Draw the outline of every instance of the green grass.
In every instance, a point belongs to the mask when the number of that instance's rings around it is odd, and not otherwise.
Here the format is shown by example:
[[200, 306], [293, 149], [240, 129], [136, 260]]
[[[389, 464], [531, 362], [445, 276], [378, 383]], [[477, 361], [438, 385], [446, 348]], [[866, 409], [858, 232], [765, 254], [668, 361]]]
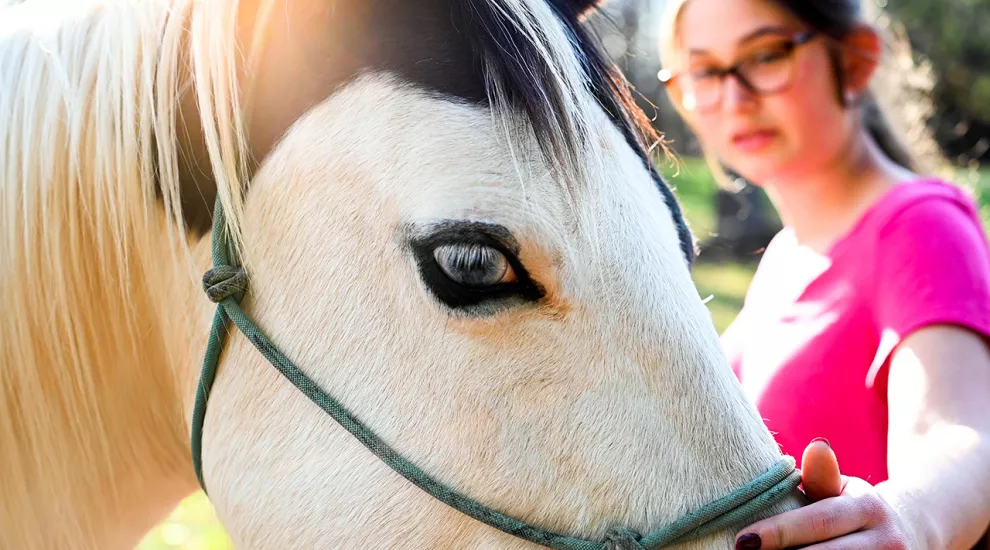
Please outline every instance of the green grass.
[[[699, 158], [680, 157], [676, 167], [665, 164], [661, 165], [661, 172], [675, 191], [689, 225], [697, 238], [703, 241], [715, 233], [717, 223], [713, 206], [717, 185], [704, 160]], [[693, 270], [693, 276], [701, 298], [706, 299], [716, 329], [721, 333], [736, 316], [743, 303], [746, 291], [756, 266], [730, 263], [711, 263], [697, 262]]]
[[[161, 550], [172, 549], [195, 550], [228, 550], [234, 547], [217, 520], [213, 509], [205, 495], [199, 492], [184, 500], [169, 518], [149, 533], [139, 546], [137, 550]], [[699, 263], [694, 266], [693, 276], [701, 298], [713, 297], [707, 302], [716, 329], [721, 333], [735, 317], [741, 307], [755, 267], [750, 265]], [[689, 223], [699, 239], [705, 239], [714, 232], [716, 225], [713, 203], [716, 185], [703, 160], [695, 158], [682, 158], [679, 173], [669, 166], [664, 166], [661, 171], [675, 189]], [[990, 170], [967, 170], [959, 173], [956, 180], [972, 190], [980, 205], [985, 228], [990, 228]]]
[[756, 265], [725, 263], [720, 264], [700, 263], [695, 265], [693, 272], [694, 280], [702, 298], [708, 300], [707, 305], [712, 314], [713, 323], [719, 333], [723, 332], [737, 315], [742, 306], [746, 293]]
[[223, 527], [216, 517], [214, 509], [205, 494], [200, 491], [184, 500], [167, 519], [146, 535], [142, 542], [137, 546], [137, 550], [162, 550], [171, 549], [194, 550], [230, 550], [234, 547]]
[[688, 222], [696, 237], [703, 240], [712, 235], [716, 228], [716, 217], [713, 208], [714, 197], [717, 189], [717, 184], [703, 159], [690, 157], [680, 157], [675, 167], [665, 163], [660, 165], [660, 170], [663, 176], [674, 190], [683, 209]]

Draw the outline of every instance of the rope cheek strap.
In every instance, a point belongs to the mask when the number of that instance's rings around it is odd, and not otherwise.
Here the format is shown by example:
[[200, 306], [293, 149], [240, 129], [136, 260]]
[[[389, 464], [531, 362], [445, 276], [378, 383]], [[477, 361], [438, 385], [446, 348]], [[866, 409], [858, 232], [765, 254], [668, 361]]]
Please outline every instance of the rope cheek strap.
[[602, 541], [591, 541], [569, 537], [533, 526], [501, 514], [438, 482], [397, 453], [332, 397], [321, 389], [276, 348], [238, 305], [247, 287], [246, 274], [229, 250], [223, 236], [225, 223], [223, 210], [218, 198], [215, 209], [212, 239], [213, 267], [204, 277], [204, 288], [210, 299], [218, 305], [212, 326], [196, 396], [191, 433], [193, 464], [201, 487], [206, 490], [202, 469], [202, 430], [209, 393], [214, 381], [227, 330], [227, 321], [232, 321], [270, 363], [300, 391], [339, 423], [381, 460], [399, 474], [445, 504], [496, 529], [543, 546], [560, 550], [655, 550], [705, 536], [737, 525], [766, 510], [792, 493], [800, 482], [800, 474], [792, 457], [784, 457], [773, 467], [746, 485], [668, 525], [644, 536], [621, 526], [613, 528]]

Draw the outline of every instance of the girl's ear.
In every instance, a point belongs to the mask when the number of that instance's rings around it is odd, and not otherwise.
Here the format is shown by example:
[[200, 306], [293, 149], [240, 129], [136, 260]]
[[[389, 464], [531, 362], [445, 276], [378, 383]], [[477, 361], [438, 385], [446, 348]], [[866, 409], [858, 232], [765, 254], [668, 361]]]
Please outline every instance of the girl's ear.
[[847, 96], [859, 96], [866, 90], [881, 61], [883, 53], [883, 43], [879, 34], [871, 27], [864, 25], [855, 29], [843, 40], [842, 65], [845, 73], [842, 80], [845, 86], [843, 93]]

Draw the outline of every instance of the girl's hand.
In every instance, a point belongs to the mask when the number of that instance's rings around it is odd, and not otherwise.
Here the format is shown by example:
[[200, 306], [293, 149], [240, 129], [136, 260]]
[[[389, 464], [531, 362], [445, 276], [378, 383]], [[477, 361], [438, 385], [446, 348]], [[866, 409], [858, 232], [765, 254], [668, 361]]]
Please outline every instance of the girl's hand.
[[877, 489], [862, 479], [843, 476], [839, 473], [838, 462], [826, 440], [815, 440], [806, 449], [802, 458], [802, 481], [805, 492], [813, 504], [778, 515], [753, 524], [737, 533], [736, 550], [772, 550], [794, 547], [805, 547], [817, 550], [850, 550], [854, 549], [905, 550], [914, 548], [908, 530], [893, 507]]

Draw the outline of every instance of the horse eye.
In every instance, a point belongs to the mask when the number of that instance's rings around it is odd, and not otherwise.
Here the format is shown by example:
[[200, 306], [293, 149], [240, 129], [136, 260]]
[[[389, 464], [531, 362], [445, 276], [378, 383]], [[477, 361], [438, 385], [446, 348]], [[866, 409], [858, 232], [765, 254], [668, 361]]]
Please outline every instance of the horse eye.
[[454, 282], [469, 288], [484, 288], [514, 282], [516, 278], [511, 266], [505, 255], [494, 248], [481, 244], [444, 244], [433, 250], [434, 258], [444, 274]]
[[502, 226], [490, 223], [465, 220], [446, 220], [418, 228], [410, 226], [411, 237], [409, 243], [424, 286], [438, 301], [451, 308], [475, 316], [484, 316], [513, 307], [536, 303], [544, 297], [544, 289], [532, 279], [518, 256], [520, 246], [509, 230]]

